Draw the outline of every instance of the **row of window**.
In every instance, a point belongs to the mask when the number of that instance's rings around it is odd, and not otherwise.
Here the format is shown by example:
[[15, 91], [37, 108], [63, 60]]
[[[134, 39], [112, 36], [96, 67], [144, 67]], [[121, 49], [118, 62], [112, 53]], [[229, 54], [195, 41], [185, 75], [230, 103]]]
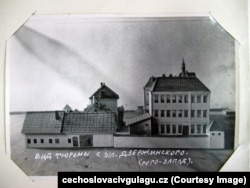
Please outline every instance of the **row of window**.
[[191, 110], [189, 115], [189, 110], [154, 110], [154, 117], [181, 117], [179, 118], [184, 117], [190, 117], [195, 118], [195, 117], [199, 118], [204, 117], [202, 118], [206, 118], [208, 114], [207, 115], [207, 110]]
[[163, 135], [166, 134], [182, 134], [182, 125], [178, 124], [180, 125], [172, 124], [161, 124], [159, 125], [158, 126], [158, 130], [159, 134]]
[[188, 135], [189, 134], [206, 134], [206, 132], [207, 124], [191, 124], [191, 126], [185, 125], [185, 127], [189, 128], [186, 130], [184, 129], [182, 124], [159, 124], [158, 127], [158, 132], [160, 135], [173, 134], [181, 135], [184, 134]]
[[[58, 144], [60, 143], [60, 139], [56, 138], [56, 139], [49, 138], [51, 139], [39, 139], [33, 138], [35, 139], [27, 139], [27, 144], [42, 144], [46, 143], [53, 144], [53, 143]], [[71, 143], [71, 139], [69, 137], [68, 141], [69, 145]]]
[[[186, 95], [181, 95], [177, 94], [179, 95], [154, 95], [154, 103], [188, 103], [189, 101], [189, 97], [186, 93]], [[191, 97], [191, 103], [207, 103], [208, 96], [205, 94], [206, 95], [198, 94], [196, 95], [192, 94]]]

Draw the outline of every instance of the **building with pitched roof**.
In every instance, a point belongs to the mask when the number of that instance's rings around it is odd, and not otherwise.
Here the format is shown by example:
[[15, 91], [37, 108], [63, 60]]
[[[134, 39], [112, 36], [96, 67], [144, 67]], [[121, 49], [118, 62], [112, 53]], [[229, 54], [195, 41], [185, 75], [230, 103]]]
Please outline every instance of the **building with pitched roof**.
[[144, 107], [147, 112], [154, 118], [154, 126], [152, 129], [152, 135], [182, 136], [199, 135], [206, 135], [208, 130], [208, 126], [210, 122], [209, 118], [210, 100], [210, 91], [195, 75], [195, 73], [189, 73], [187, 70], [186, 72], [185, 63], [183, 59], [182, 66], [182, 71], [179, 76], [175, 76], [171, 75], [167, 76], [164, 74], [160, 77], [151, 77], [147, 83], [144, 88]]
[[55, 111], [51, 111], [49, 112], [27, 112], [23, 126], [22, 131], [26, 138], [26, 146], [29, 148], [58, 148], [65, 147], [63, 148], [80, 147], [113, 147], [113, 136], [116, 131], [117, 127], [116, 114], [111, 112], [103, 113], [91, 113], [77, 112]]
[[[224, 131], [215, 129], [214, 121], [210, 122], [210, 91], [196, 76], [195, 72], [188, 72], [186, 69], [184, 59], [182, 60], [182, 72], [177, 76], [173, 76], [171, 73], [168, 77], [164, 74], [160, 77], [156, 77], [152, 76], [148, 81], [144, 87], [144, 113], [129, 112], [129, 118], [125, 110], [125, 125], [129, 127], [130, 137], [114, 137], [114, 141], [115, 147], [131, 147], [150, 148], [150, 147], [163, 148], [224, 148]], [[133, 114], [138, 114], [134, 116]]]
[[111, 89], [104, 83], [101, 83], [101, 87], [93, 94], [90, 97], [90, 105], [86, 108], [85, 108], [84, 112], [90, 112], [107, 111], [111, 111], [117, 113], [117, 100], [119, 99], [119, 95], [116, 93]]

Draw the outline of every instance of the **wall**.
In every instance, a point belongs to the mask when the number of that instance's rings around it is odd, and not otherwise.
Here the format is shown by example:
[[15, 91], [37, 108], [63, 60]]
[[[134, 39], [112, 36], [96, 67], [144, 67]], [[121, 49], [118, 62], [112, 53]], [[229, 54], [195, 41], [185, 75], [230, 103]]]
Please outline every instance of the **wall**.
[[[31, 148], [68, 148], [77, 147], [75, 148], [81, 147], [80, 140], [80, 136], [78, 135], [26, 135], [26, 147]], [[100, 134], [96, 135], [93, 135], [93, 144], [84, 147], [113, 147], [113, 135], [111, 134]], [[73, 146], [73, 137], [77, 137], [77, 145], [79, 146]], [[27, 139], [31, 139], [31, 144], [27, 144]], [[59, 143], [55, 143], [55, 139], [59, 139]], [[36, 144], [32, 141], [35, 139], [37, 140], [37, 144]], [[53, 139], [52, 143], [49, 143], [49, 139]], [[45, 140], [44, 141], [44, 143], [41, 143], [41, 139]], [[71, 140], [69, 144], [68, 139], [70, 139]]]
[[[154, 96], [153, 97], [152, 110], [153, 108], [153, 117], [154, 115], [154, 110], [172, 110], [176, 110], [176, 117], [166, 117], [166, 113], [164, 117], [158, 117], [157, 120], [160, 122], [171, 122], [186, 123], [193, 122], [197, 123], [201, 122], [209, 123], [209, 117], [210, 101], [210, 97], [209, 92], [158, 92], [154, 92], [153, 95], [168, 95], [172, 96], [173, 95], [179, 96], [177, 95], [188, 95], [188, 103], [184, 103], [184, 98], [182, 102], [183, 103], [178, 103], [178, 98], [177, 96], [176, 103], [172, 103], [172, 100], [170, 103], [166, 103], [166, 101], [163, 103], [160, 102], [160, 96], [158, 103], [154, 103]], [[198, 102], [191, 103], [191, 96], [192, 94], [197, 95], [207, 95], [207, 102], [205, 103], [196, 103]], [[195, 117], [191, 117], [191, 110], [196, 110], [195, 114], [196, 112], [197, 114], [197, 110], [207, 110], [207, 117], [199, 117], [201, 118]], [[184, 117], [184, 113], [183, 111], [182, 117], [177, 117], [178, 115], [178, 110], [188, 110], [188, 117]], [[160, 111], [159, 112], [159, 116], [160, 116]]]
[[106, 105], [106, 107], [112, 111], [117, 113], [117, 99], [99, 99], [99, 100], [102, 104]]
[[223, 149], [225, 146], [225, 136], [223, 131], [211, 131], [210, 134], [210, 147], [216, 149]]
[[206, 148], [210, 148], [210, 139], [208, 136], [200, 137], [134, 137], [118, 136], [114, 136], [114, 147], [117, 148], [123, 147], [124, 148], [200, 148], [204, 149]]
[[107, 134], [103, 135], [99, 134], [100, 135], [93, 135], [93, 146], [96, 147], [113, 147], [114, 143], [113, 136], [112, 134]]
[[138, 123], [134, 124], [129, 126], [130, 130], [130, 135], [145, 136], [150, 136], [151, 134], [151, 119]]
[[[69, 147], [73, 147], [73, 142], [72, 137], [74, 137], [74, 135], [26, 135], [26, 140], [25, 138], [26, 143], [26, 147], [29, 148], [58, 148], [65, 147], [65, 148]], [[27, 139], [31, 139], [31, 144], [27, 144]], [[55, 139], [59, 139], [60, 140], [59, 143], [55, 143]], [[33, 140], [36, 139], [37, 139], [37, 144], [34, 144]], [[54, 140], [53, 141], [50, 145], [49, 140], [50, 139]], [[44, 143], [41, 143], [40, 139], [44, 139]], [[71, 139], [71, 143], [68, 143], [68, 139]], [[78, 135], [75, 137], [79, 137]], [[78, 144], [79, 146], [79, 143]]]

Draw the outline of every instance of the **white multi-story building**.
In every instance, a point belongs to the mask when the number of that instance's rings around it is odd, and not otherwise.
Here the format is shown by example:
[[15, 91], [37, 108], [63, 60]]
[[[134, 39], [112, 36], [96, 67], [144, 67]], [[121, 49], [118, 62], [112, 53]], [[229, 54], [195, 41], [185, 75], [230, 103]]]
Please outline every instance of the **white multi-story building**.
[[206, 135], [208, 132], [208, 126], [210, 122], [209, 116], [210, 102], [210, 90], [196, 77], [195, 73], [189, 73], [185, 68], [185, 63], [183, 59], [182, 66], [182, 71], [179, 76], [173, 76], [171, 75], [167, 76], [163, 75], [160, 77], [151, 77], [144, 88], [144, 107], [146, 111], [153, 117], [152, 128], [152, 135], [182, 136], [201, 135]]

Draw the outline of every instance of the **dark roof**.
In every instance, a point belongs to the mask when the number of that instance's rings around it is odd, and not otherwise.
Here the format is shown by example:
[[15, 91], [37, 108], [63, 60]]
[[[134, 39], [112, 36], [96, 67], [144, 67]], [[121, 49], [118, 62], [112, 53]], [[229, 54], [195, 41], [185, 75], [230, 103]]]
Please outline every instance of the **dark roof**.
[[216, 121], [214, 121], [210, 129], [210, 131], [224, 131], [224, 130], [223, 126]]
[[155, 87], [154, 85], [153, 91], [159, 92], [166, 91], [174, 92], [175, 91], [209, 91], [209, 89], [196, 77], [158, 77], [156, 80]]
[[62, 111], [49, 111], [45, 112], [27, 112], [25, 118], [22, 130], [21, 132], [25, 134], [50, 134], [73, 133], [116, 133], [116, 120], [115, 113], [107, 112], [109, 113], [90, 113], [76, 112], [66, 113]]
[[116, 124], [115, 113], [65, 113], [64, 119], [64, 123], [62, 131], [64, 133], [115, 133], [116, 131]]
[[129, 119], [125, 119], [125, 122], [126, 126], [132, 125], [143, 121], [147, 120], [151, 118], [151, 115], [147, 113], [145, 113], [143, 114]]
[[119, 99], [119, 95], [117, 94], [111, 89], [103, 83], [101, 83], [101, 87], [92, 95], [91, 96], [89, 99], [92, 99], [93, 97], [93, 96], [97, 99], [103, 99], [107, 98], [112, 99]]
[[27, 134], [57, 134], [61, 133], [62, 125], [62, 118], [56, 118], [56, 113], [58, 113], [59, 117], [63, 117], [64, 112], [60, 111], [56, 111], [58, 112], [27, 112], [25, 118], [22, 130], [21, 132]]
[[129, 110], [125, 110], [124, 113], [124, 120], [129, 119], [142, 115], [144, 112], [142, 111]]
[[149, 88], [150, 90], [151, 86], [152, 88], [154, 84], [156, 80], [156, 79], [153, 75], [149, 80], [144, 87], [145, 88]]
[[65, 111], [72, 111], [72, 109], [67, 103], [63, 109]]

